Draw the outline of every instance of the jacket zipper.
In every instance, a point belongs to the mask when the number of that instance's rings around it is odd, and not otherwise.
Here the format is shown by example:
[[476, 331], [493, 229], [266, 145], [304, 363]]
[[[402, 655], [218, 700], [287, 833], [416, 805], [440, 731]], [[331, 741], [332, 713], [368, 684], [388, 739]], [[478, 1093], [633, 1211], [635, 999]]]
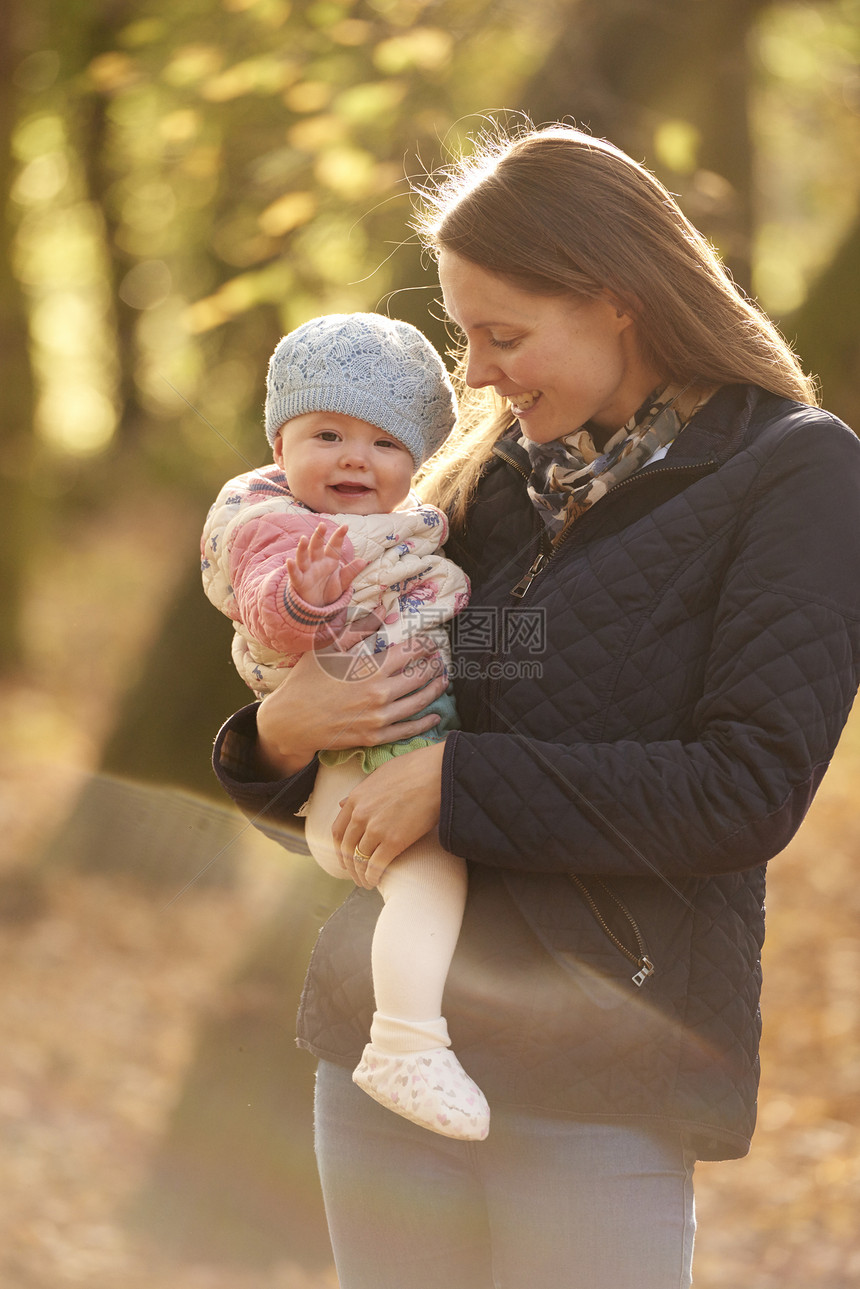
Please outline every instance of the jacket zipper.
[[[541, 549], [529, 569], [512, 589], [510, 594], [519, 599], [523, 598], [536, 578], [557, 555], [574, 531], [580, 534], [583, 524], [589, 519], [587, 514], [581, 517], [578, 522], [571, 520], [557, 537], [545, 543], [546, 531], [541, 536]], [[712, 458], [700, 463], [673, 467], [651, 473], [661, 475], [691, 471], [698, 471], [715, 464]], [[615, 497], [625, 488], [640, 482], [644, 476], [637, 474], [617, 485], [604, 500], [604, 506], [611, 497]], [[503, 453], [498, 454], [527, 480], [528, 476], [517, 463]], [[599, 512], [605, 513], [605, 509]]]
[[[610, 928], [585, 882], [577, 876], [570, 875], [572, 881], [580, 891], [589, 909], [604, 933], [626, 959], [636, 966], [637, 970], [631, 978], [638, 989], [654, 974], [655, 968], [640, 929], [627, 906], [602, 880], [598, 879], [598, 885], [619, 910], [629, 925], [637, 947], [635, 953], [618, 938]], [[520, 600], [526, 594], [535, 578], [545, 569], [573, 533], [575, 524], [571, 521], [554, 540], [550, 540], [544, 528], [540, 536], [540, 549], [531, 566], [509, 593]], [[516, 470], [526, 481], [529, 477], [526, 471], [502, 449], [502, 445], [497, 445], [495, 450], [497, 455]], [[671, 473], [697, 471], [715, 463], [711, 460], [693, 465], [671, 467]], [[635, 475], [612, 490], [614, 495], [625, 487], [639, 481], [640, 476]], [[581, 532], [582, 520], [576, 527], [577, 533]], [[660, 473], [670, 473], [669, 469]]]
[[[552, 556], [552, 547], [545, 528], [542, 523], [539, 539], [540, 550], [536, 558], [528, 571], [509, 594], [519, 598], [523, 596], [534, 578], [542, 569]], [[511, 466], [524, 480], [528, 481], [530, 475], [505, 450], [505, 443], [497, 443], [494, 448], [494, 453], [507, 464]]]
[[[636, 966], [637, 970], [631, 978], [638, 989], [656, 972], [640, 929], [627, 906], [602, 880], [598, 879], [598, 885], [619, 910], [629, 925], [637, 947], [635, 953], [618, 938], [608, 925], [589, 889], [581, 878], [570, 874], [573, 882], [580, 891], [590, 911], [605, 934], [626, 959]], [[523, 598], [538, 575], [543, 572], [574, 533], [580, 536], [584, 524], [588, 523], [591, 514], [585, 514], [577, 522], [571, 521], [555, 539], [550, 540], [544, 527], [539, 538], [540, 550], [529, 568], [509, 594], [518, 599]], [[662, 475], [670, 473], [701, 472], [717, 465], [712, 457], [704, 461], [683, 466], [668, 467], [658, 472]], [[503, 444], [497, 444], [494, 450], [499, 457], [512, 467], [527, 481], [530, 475], [504, 449]], [[640, 483], [644, 476], [637, 474], [619, 484], [610, 494], [613, 498], [625, 488]], [[606, 497], [600, 514], [605, 513]]]
[[648, 978], [655, 973], [655, 968], [647, 951], [647, 947], [638, 925], [627, 907], [605, 882], [597, 878], [597, 883], [601, 889], [615, 904], [628, 922], [636, 942], [637, 952], [635, 953], [620, 940], [609, 927], [588, 887], [580, 877], [571, 874], [570, 879], [580, 891], [591, 912], [605, 934], [622, 954], [626, 958], [637, 966], [637, 972], [630, 978], [639, 989]]

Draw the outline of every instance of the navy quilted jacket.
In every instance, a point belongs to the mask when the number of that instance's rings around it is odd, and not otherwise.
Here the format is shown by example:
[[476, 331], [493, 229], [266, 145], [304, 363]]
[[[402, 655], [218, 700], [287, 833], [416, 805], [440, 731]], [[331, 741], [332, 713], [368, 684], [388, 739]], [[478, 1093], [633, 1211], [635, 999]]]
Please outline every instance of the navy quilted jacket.
[[[470, 860], [470, 899], [444, 1002], [454, 1047], [489, 1099], [593, 1119], [674, 1125], [688, 1134], [701, 1158], [736, 1157], [747, 1152], [755, 1118], [765, 865], [795, 833], [830, 760], [860, 679], [860, 441], [831, 415], [746, 386], [721, 390], [692, 421], [664, 458], [623, 483], [579, 520], [552, 558], [541, 562], [541, 523], [525, 491], [525, 456], [512, 439], [502, 440], [484, 476], [464, 535], [446, 548], [472, 579], [472, 605], [454, 632], [455, 683], [462, 728], [446, 740], [440, 837], [445, 847]], [[362, 1052], [373, 1009], [368, 946], [380, 902], [376, 893], [355, 891], [325, 927], [313, 956], [299, 1018], [299, 1042], [321, 1056], [351, 1066]], [[216, 768], [226, 788], [246, 811], [284, 819], [305, 799], [313, 768], [278, 786], [253, 782], [254, 708], [229, 721], [216, 744]]]

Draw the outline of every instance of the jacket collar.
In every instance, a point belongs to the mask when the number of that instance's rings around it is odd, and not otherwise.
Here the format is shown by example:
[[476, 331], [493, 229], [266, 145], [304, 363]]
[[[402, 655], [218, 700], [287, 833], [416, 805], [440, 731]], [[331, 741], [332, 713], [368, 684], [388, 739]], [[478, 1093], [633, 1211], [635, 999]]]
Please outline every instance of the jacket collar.
[[[693, 418], [671, 446], [665, 458], [666, 465], [683, 466], [707, 462], [722, 464], [737, 452], [747, 442], [763, 402], [774, 397], [755, 385], [732, 384], [721, 387]], [[521, 431], [518, 422], [514, 422], [500, 437], [493, 449], [494, 456], [515, 465], [528, 476], [531, 469], [528, 453], [516, 441]]]
[[667, 465], [678, 466], [693, 464], [706, 460], [721, 464], [740, 450], [748, 438], [754, 414], [760, 401], [768, 396], [760, 387], [744, 384], [723, 385], [691, 420], [669, 449], [665, 459]]

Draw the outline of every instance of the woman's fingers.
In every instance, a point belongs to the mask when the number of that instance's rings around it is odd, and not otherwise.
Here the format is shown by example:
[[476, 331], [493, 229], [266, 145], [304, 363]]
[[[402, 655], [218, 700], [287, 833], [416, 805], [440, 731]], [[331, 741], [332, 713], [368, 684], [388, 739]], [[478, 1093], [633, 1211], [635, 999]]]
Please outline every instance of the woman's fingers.
[[411, 659], [408, 668], [387, 675], [381, 668], [375, 679], [367, 681], [359, 700], [362, 704], [362, 726], [371, 734], [362, 743], [378, 744], [423, 733], [439, 722], [436, 714], [418, 715], [444, 693], [449, 682], [441, 657], [435, 653]]
[[353, 817], [352, 804], [346, 797], [340, 804], [341, 808], [332, 825], [332, 836], [341, 858], [344, 868], [356, 885], [369, 889], [368, 865], [372, 865], [373, 857], [372, 849], [364, 850], [361, 846], [363, 835], [363, 829]]
[[375, 888], [389, 865], [401, 854], [438, 824], [441, 801], [441, 779], [444, 745], [439, 743], [410, 752], [408, 756], [393, 758], [365, 777], [341, 803], [341, 809], [332, 826], [332, 835], [345, 868], [356, 884], [366, 889]]
[[[365, 889], [374, 889], [391, 860], [396, 857], [396, 852], [391, 853], [391, 846], [377, 845], [371, 840], [365, 824], [352, 813], [348, 802], [344, 804], [332, 830], [335, 841], [339, 847], [343, 864], [355, 884]], [[336, 825], [340, 822], [340, 830]]]
[[373, 889], [377, 886], [383, 870], [377, 870], [372, 851], [366, 851], [360, 846], [361, 839], [359, 836], [359, 844], [351, 846], [344, 840], [343, 860], [344, 866], [356, 885], [366, 889]]
[[399, 696], [419, 688], [431, 679], [445, 676], [444, 664], [437, 643], [429, 636], [414, 636], [390, 646], [378, 657], [378, 671], [381, 676], [397, 678], [394, 689]]
[[[256, 716], [262, 766], [271, 774], [292, 774], [309, 762], [320, 748], [342, 749], [377, 745], [424, 733], [438, 723], [437, 715], [417, 715], [445, 691], [447, 681], [441, 659], [431, 646], [416, 654], [414, 642], [406, 641], [374, 656], [374, 669], [367, 678], [346, 678], [352, 673], [326, 665], [325, 655], [305, 653], [283, 681], [264, 701]], [[332, 656], [333, 661], [344, 661], [344, 656]]]

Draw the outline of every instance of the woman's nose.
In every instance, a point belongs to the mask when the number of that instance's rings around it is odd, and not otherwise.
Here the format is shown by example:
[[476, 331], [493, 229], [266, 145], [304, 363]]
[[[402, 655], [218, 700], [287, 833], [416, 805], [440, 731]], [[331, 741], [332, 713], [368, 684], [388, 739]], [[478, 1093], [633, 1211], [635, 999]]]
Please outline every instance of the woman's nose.
[[465, 376], [466, 383], [469, 387], [477, 389], [495, 384], [500, 378], [501, 374], [497, 363], [493, 360], [492, 356], [481, 352], [477, 347], [470, 345], [467, 356]]

